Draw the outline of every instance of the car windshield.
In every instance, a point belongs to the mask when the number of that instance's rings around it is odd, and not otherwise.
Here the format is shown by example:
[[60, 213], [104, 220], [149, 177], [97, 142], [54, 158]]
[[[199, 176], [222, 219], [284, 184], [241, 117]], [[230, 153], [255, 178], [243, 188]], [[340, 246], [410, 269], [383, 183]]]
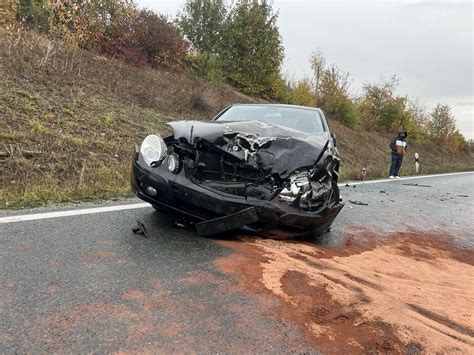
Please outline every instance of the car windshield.
[[326, 131], [321, 115], [316, 110], [294, 107], [255, 105], [237, 105], [231, 107], [215, 120], [220, 121], [251, 121], [256, 120], [268, 123], [282, 126], [302, 131], [308, 133], [321, 133]]

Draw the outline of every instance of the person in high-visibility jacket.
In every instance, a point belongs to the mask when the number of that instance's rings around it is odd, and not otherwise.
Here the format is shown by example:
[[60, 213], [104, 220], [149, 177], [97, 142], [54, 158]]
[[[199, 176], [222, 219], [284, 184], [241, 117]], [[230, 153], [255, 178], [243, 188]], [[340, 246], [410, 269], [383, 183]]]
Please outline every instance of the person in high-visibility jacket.
[[389, 178], [392, 179], [396, 178], [400, 178], [399, 173], [403, 160], [403, 156], [407, 153], [407, 132], [404, 128], [400, 128], [397, 135], [393, 137], [390, 143], [391, 153], [391, 164], [389, 174]]

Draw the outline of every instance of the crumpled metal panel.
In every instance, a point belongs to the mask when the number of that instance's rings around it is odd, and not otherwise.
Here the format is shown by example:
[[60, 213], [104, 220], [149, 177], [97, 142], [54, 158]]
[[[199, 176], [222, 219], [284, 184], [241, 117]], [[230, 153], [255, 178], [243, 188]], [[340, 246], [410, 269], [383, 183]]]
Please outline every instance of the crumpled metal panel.
[[[251, 160], [258, 163], [261, 168], [278, 174], [280, 178], [285, 179], [297, 169], [314, 166], [322, 156], [328, 145], [329, 139], [329, 133], [311, 134], [287, 128], [258, 121], [232, 122], [219, 123], [215, 122], [185, 121], [175, 121], [167, 124], [174, 129], [174, 139], [183, 140], [192, 145], [199, 139], [205, 140], [226, 153], [244, 162]], [[248, 147], [244, 146], [243, 142], [247, 143]]]

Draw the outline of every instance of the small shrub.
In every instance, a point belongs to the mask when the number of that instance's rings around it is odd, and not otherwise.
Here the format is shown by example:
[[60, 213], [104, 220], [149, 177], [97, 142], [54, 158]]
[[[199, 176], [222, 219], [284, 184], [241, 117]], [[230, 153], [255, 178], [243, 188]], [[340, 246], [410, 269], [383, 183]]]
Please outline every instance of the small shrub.
[[108, 184], [113, 185], [117, 182], [118, 178], [116, 171], [111, 168], [103, 166], [98, 170], [98, 174], [100, 182], [104, 184]]
[[111, 114], [107, 114], [100, 117], [100, 119], [101, 123], [107, 126], [112, 126], [114, 123], [114, 119]]
[[224, 82], [225, 79], [221, 62], [218, 57], [212, 55], [208, 55], [198, 52], [192, 52], [185, 58], [185, 62], [186, 68], [194, 74], [205, 79], [216, 82]]
[[86, 143], [86, 142], [83, 138], [79, 137], [71, 136], [67, 136], [65, 137], [64, 138], [64, 143], [67, 145], [79, 147], [83, 147]]
[[71, 117], [75, 116], [74, 115], [74, 112], [68, 108], [63, 108], [63, 113]]
[[131, 23], [124, 26], [117, 27], [108, 37], [104, 38], [100, 44], [100, 50], [111, 55], [116, 56], [126, 61], [139, 66], [146, 64], [156, 67], [163, 67], [173, 69], [179, 69], [183, 65], [189, 46], [187, 42], [183, 40], [177, 27], [170, 22], [166, 16], [160, 15], [148, 10], [141, 10]]
[[53, 147], [58, 148], [76, 148], [85, 146], [86, 142], [83, 138], [70, 135], [69, 135], [62, 137], [54, 141], [53, 146]]
[[14, 23], [16, 19], [16, 16], [18, 8], [18, 0], [2, 0], [0, 3], [0, 25], [10, 25]]
[[34, 133], [42, 134], [47, 132], [47, 128], [37, 119], [30, 119], [28, 122], [29, 125]]

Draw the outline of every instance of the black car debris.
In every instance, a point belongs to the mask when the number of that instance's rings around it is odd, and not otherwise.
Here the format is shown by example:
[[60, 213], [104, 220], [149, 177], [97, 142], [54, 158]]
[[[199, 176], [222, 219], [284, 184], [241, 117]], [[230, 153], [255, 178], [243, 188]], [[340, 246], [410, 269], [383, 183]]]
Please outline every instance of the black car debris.
[[301, 106], [264, 104], [237, 104], [228, 107], [210, 121], [176, 121], [168, 123], [174, 134], [164, 138], [156, 134], [147, 136], [140, 145], [136, 145], [132, 166], [131, 184], [137, 196], [153, 205], [158, 210], [168, 210], [190, 219], [200, 236], [215, 234], [245, 227], [259, 232], [284, 231], [295, 236], [319, 235], [327, 231], [342, 207], [337, 184], [340, 160], [336, 146], [335, 136], [331, 134], [323, 112], [319, 109]]

